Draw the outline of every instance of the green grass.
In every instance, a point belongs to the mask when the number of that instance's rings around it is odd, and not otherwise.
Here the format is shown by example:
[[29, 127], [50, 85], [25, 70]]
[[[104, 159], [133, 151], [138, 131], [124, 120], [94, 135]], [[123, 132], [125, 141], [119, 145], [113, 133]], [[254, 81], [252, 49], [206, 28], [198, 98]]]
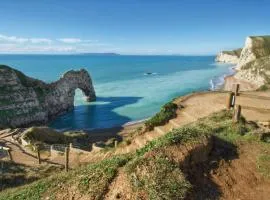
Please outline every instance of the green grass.
[[268, 150], [268, 153], [265, 153], [258, 156], [257, 163], [257, 167], [259, 171], [264, 177], [269, 178], [270, 178], [270, 153]]
[[78, 173], [83, 174], [84, 174], [84, 176], [79, 178], [78, 182], [79, 182], [78, 186], [81, 193], [87, 193], [90, 199], [101, 199], [110, 183], [116, 175], [118, 168], [123, 166], [130, 160], [130, 156], [121, 156], [119, 157], [115, 157], [111, 159], [107, 159], [96, 164], [92, 165], [90, 165], [83, 170], [82, 170]]
[[191, 184], [185, 179], [185, 177], [177, 165], [163, 156], [159, 155], [160, 156], [144, 158], [146, 157], [140, 157], [132, 161], [126, 166], [126, 170], [129, 177], [134, 190], [138, 193], [136, 197], [140, 196], [139, 192], [146, 192], [148, 199], [152, 200], [175, 199], [183, 199], [186, 197], [187, 191], [191, 188]]
[[22, 138], [32, 144], [38, 143], [57, 144], [67, 144], [71, 142], [75, 139], [87, 139], [88, 135], [85, 133], [80, 131], [68, 132], [61, 133], [50, 128], [46, 127], [31, 127], [24, 132]]
[[194, 143], [201, 142], [203, 138], [214, 136], [220, 138], [229, 142], [234, 143], [245, 138], [245, 140], [252, 138], [252, 132], [257, 128], [252, 124], [248, 124], [242, 117], [239, 124], [232, 121], [232, 112], [224, 111], [216, 113], [197, 122], [189, 124], [181, 128], [176, 129], [157, 139], [150, 142], [144, 147], [136, 151], [136, 157], [130, 162], [126, 166], [127, 173], [133, 188], [138, 195], [146, 193], [150, 199], [184, 199], [187, 193], [191, 188], [191, 184], [186, 180], [178, 166], [179, 163], [175, 163], [174, 161], [168, 159], [162, 150], [163, 149], [173, 145], [179, 145], [189, 143]]
[[214, 135], [220, 138], [229, 142], [235, 142], [241, 138], [243, 138], [243, 135], [248, 135], [247, 133], [255, 129], [255, 125], [246, 123], [242, 117], [239, 123], [233, 123], [232, 118], [232, 112], [224, 111], [216, 113], [197, 122], [195, 122], [174, 130], [159, 138], [155, 140], [153, 140], [148, 143], [142, 148], [137, 151], [137, 155], [140, 156], [144, 155], [145, 153], [158, 148], [176, 144], [191, 142], [195, 142], [200, 141], [202, 137], [206, 137], [209, 136]]
[[[0, 200], [9, 199], [39, 199], [45, 195], [49, 194], [51, 199], [55, 198], [57, 192], [62, 193], [67, 192], [63, 188], [75, 188], [80, 194], [85, 195], [90, 199], [102, 199], [109, 185], [116, 175], [119, 168], [124, 167], [131, 184], [132, 188], [137, 196], [146, 194], [149, 199], [184, 199], [188, 191], [192, 191], [191, 185], [187, 180], [179, 167], [179, 163], [167, 157], [164, 149], [173, 145], [180, 145], [188, 143], [194, 143], [201, 142], [203, 138], [214, 136], [232, 143], [236, 143], [242, 140], [260, 142], [258, 138], [254, 133], [257, 129], [256, 125], [246, 122], [242, 117], [239, 123], [232, 122], [232, 113], [225, 110], [185, 126], [174, 130], [159, 138], [150, 142], [144, 147], [137, 150], [136, 154], [124, 156], [118, 156], [79, 168], [68, 173], [61, 173], [25, 186], [10, 190], [0, 193]], [[269, 159], [268, 154], [258, 158], [258, 165], [260, 170], [268, 176], [269, 172]]]
[[73, 186], [82, 194], [86, 194], [89, 199], [101, 199], [110, 183], [116, 174], [118, 168], [124, 165], [129, 161], [130, 157], [126, 156], [117, 156], [102, 161], [94, 164], [91, 164], [78, 168], [67, 173], [62, 172], [49, 177], [44, 179], [39, 180], [31, 184], [16, 188], [7, 190], [0, 193], [0, 200], [37, 200], [42, 198], [45, 194], [50, 199], [55, 199], [55, 195], [60, 192], [64, 185], [67, 189]]
[[150, 131], [154, 129], [155, 126], [158, 126], [166, 124], [169, 120], [175, 117], [176, 117], [176, 115], [177, 105], [171, 102], [170, 102], [166, 104], [161, 108], [160, 112], [155, 115], [150, 119], [145, 122], [145, 129], [146, 131]]
[[256, 90], [258, 91], [267, 91], [269, 88], [269, 86], [265, 84], [266, 85], [263, 85]]

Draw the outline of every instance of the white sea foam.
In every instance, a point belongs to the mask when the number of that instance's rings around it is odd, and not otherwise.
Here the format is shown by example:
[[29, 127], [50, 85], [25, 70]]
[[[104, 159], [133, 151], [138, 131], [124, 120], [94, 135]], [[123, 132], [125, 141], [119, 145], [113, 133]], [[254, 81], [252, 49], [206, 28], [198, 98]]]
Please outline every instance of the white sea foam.
[[[212, 91], [216, 90], [221, 89], [221, 88], [223, 85], [225, 81], [225, 79], [226, 77], [234, 74], [235, 72], [234, 67], [229, 67], [228, 73], [227, 71], [225, 74], [224, 74], [220, 76], [217, 76], [210, 80], [210, 90], [214, 90]], [[224, 66], [224, 64], [221, 65]]]

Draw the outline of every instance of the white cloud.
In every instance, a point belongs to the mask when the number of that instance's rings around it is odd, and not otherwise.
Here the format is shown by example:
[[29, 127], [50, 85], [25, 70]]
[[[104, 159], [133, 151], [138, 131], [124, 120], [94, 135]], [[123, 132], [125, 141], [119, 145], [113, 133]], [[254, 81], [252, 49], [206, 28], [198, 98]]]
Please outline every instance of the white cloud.
[[2, 35], [0, 33], [0, 41], [8, 42], [17, 43], [23, 43], [29, 41], [29, 39], [27, 38], [23, 38], [14, 36], [10, 36]]
[[57, 40], [64, 43], [73, 44], [82, 42], [82, 40], [78, 38], [61, 38]]
[[46, 43], [51, 44], [52, 42], [52, 40], [51, 39], [43, 38], [31, 38], [30, 41], [35, 44], [44, 43]]
[[36, 37], [31, 38], [12, 36], [7, 36], [0, 33], [0, 53], [67, 53], [94, 52], [106, 52], [108, 48], [112, 48], [112, 45], [103, 43], [97, 40], [93, 40], [76, 38], [69, 37], [71, 38], [52, 39], [48, 38]]
[[85, 40], [78, 38], [61, 38], [57, 40], [64, 43], [73, 44], [77, 43], [86, 44], [97, 44], [100, 42], [97, 40], [91, 40], [87, 39]]
[[37, 45], [23, 45], [23, 46], [16, 44], [0, 44], [0, 53], [62, 53], [75, 52], [76, 50], [77, 49], [71, 46], [59, 46]]
[[36, 44], [43, 43], [52, 43], [52, 40], [47, 38], [26, 38], [14, 36], [8, 36], [0, 34], [0, 42], [13, 43], [30, 43], [28, 42]]

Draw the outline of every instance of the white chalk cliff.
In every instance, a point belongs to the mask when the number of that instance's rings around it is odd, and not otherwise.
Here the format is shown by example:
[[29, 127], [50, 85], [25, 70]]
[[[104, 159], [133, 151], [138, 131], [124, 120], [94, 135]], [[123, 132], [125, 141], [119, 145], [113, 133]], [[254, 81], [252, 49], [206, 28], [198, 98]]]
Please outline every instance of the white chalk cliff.
[[242, 49], [235, 49], [237, 50], [227, 51], [221, 51], [216, 58], [216, 62], [229, 63], [233, 64], [237, 64], [239, 61], [240, 56]]
[[[270, 36], [250, 36], [246, 38], [244, 47], [241, 52], [236, 66], [237, 71], [233, 78], [227, 78], [225, 84], [225, 88], [229, 90], [230, 89], [229, 85], [234, 85], [228, 81], [239, 83], [244, 82], [250, 84], [248, 87], [242, 87], [242, 90], [258, 89], [259, 88], [270, 84]], [[230, 62], [230, 60], [226, 60], [225, 62]], [[243, 86], [248, 84], [242, 84], [243, 85]]]

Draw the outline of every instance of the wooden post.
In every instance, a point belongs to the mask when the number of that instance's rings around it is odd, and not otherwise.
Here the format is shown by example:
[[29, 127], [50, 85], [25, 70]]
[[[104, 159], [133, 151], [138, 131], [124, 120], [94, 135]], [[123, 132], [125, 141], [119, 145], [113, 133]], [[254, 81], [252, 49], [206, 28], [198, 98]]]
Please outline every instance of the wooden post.
[[118, 142], [116, 139], [114, 143], [115, 148], [117, 148]]
[[241, 106], [240, 105], [236, 105], [236, 108], [234, 112], [233, 120], [235, 123], [239, 122], [241, 115]]
[[65, 147], [65, 171], [68, 172], [69, 168], [69, 148], [67, 147]]
[[8, 149], [7, 152], [7, 153], [9, 157], [10, 161], [13, 161], [12, 156], [10, 151], [12, 150]]
[[235, 84], [234, 91], [235, 96], [238, 96], [239, 94], [239, 92], [240, 84]]
[[41, 164], [40, 151], [39, 146], [36, 146], [37, 155], [38, 163], [39, 164]]
[[226, 107], [228, 111], [229, 109], [230, 111], [230, 109], [232, 106], [233, 97], [233, 93], [231, 92], [230, 92], [227, 97]]

